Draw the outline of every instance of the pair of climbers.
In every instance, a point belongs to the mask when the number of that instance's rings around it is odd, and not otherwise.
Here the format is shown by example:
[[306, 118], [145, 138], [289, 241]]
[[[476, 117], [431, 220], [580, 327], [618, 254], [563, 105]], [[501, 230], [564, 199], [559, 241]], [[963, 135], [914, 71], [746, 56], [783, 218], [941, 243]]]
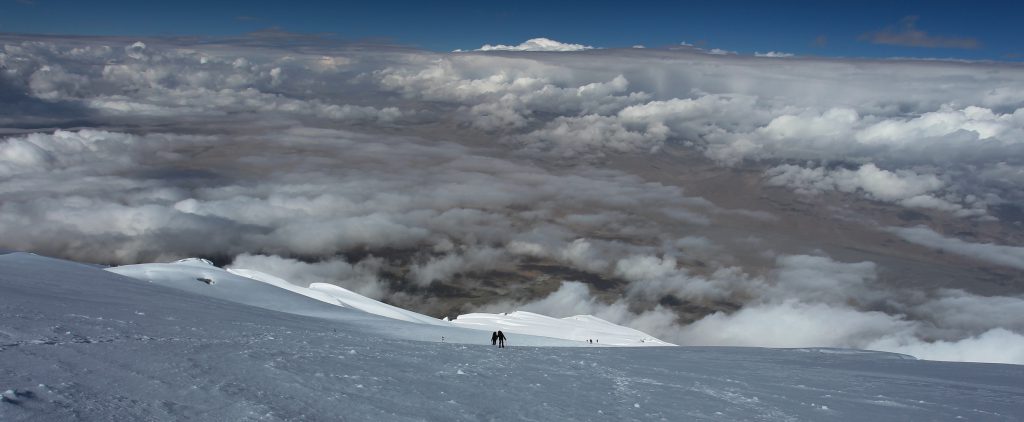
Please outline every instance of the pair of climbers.
[[492, 345], [498, 345], [499, 348], [505, 348], [505, 342], [506, 338], [502, 331], [498, 330], [498, 331], [492, 333], [491, 342], [492, 340]]

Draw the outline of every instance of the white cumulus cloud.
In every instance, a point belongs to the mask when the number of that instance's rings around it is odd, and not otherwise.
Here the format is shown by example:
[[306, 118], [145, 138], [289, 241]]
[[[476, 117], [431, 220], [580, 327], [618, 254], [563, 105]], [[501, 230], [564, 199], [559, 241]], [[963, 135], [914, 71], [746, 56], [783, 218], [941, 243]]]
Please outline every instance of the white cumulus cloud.
[[541, 37], [530, 39], [518, 45], [504, 45], [500, 44], [496, 45], [486, 44], [475, 51], [553, 51], [562, 52], [577, 51], [593, 49], [595, 47], [580, 44], [564, 43], [546, 38]]

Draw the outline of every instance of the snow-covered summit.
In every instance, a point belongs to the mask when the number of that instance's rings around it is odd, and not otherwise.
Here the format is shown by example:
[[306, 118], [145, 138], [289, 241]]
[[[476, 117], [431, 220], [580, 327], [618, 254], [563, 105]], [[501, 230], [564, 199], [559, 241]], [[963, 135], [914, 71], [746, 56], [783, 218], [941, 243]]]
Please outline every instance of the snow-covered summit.
[[212, 261], [202, 258], [198, 258], [192, 257], [178, 260], [173, 262], [175, 264], [185, 265], [189, 265], [201, 267], [212, 267], [216, 268]]

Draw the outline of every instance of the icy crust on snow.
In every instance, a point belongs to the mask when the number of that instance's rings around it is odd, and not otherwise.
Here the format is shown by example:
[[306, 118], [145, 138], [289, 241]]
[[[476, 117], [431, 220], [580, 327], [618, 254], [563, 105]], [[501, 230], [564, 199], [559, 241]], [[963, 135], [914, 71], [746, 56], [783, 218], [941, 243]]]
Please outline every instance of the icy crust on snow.
[[[496, 420], [589, 421], [655, 420], [727, 421], [1019, 421], [1024, 412], [1024, 366], [908, 360], [881, 353], [830, 353], [827, 348], [802, 350], [712, 347], [601, 348], [528, 347], [517, 341], [504, 350], [490, 346], [488, 332], [411, 323], [380, 317], [294, 295], [344, 312], [345, 319], [314, 318], [243, 305], [155, 283], [140, 282], [96, 267], [15, 252], [0, 257], [0, 421], [115, 420], [266, 421], [289, 420], [463, 421]], [[415, 336], [467, 336], [478, 345], [410, 341]], [[516, 334], [514, 340], [557, 341]]]
[[[583, 315], [560, 319], [527, 312], [515, 312], [508, 314], [472, 314], [459, 316], [456, 320], [449, 322], [403, 309], [363, 296], [339, 286], [323, 283], [314, 283], [307, 287], [300, 286], [278, 277], [255, 270], [237, 268], [221, 269], [208, 260], [197, 258], [188, 258], [170, 263], [137, 264], [108, 268], [112, 272], [136, 279], [221, 299], [278, 311], [330, 319], [348, 319], [352, 310], [410, 323], [447, 327], [457, 327], [488, 332], [479, 334], [480, 338], [489, 337], [489, 333], [500, 329], [509, 334], [544, 337], [572, 341], [577, 343], [556, 343], [561, 346], [570, 345], [578, 346], [590, 339], [597, 339], [595, 346], [664, 346], [671, 345], [640, 331], [611, 323], [595, 317]], [[545, 342], [529, 339], [528, 344], [540, 345]], [[525, 344], [520, 336], [515, 341], [519, 344]], [[439, 341], [441, 336], [433, 336], [430, 340]]]
[[499, 329], [506, 333], [524, 334], [560, 338], [584, 342], [596, 340], [595, 345], [608, 346], [674, 346], [673, 344], [662, 341], [638, 330], [620, 326], [590, 315], [578, 315], [560, 319], [525, 311], [516, 311], [502, 314], [476, 313], [461, 315], [451, 322], [457, 325], [468, 328], [476, 328], [482, 330]]

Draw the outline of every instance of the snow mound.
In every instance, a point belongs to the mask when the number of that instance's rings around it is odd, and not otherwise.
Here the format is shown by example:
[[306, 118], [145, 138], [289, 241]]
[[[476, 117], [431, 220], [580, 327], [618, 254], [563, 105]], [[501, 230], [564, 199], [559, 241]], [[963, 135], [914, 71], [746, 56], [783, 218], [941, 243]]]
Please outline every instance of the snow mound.
[[563, 318], [555, 318], [530, 312], [517, 311], [510, 313], [495, 314], [483, 313], [473, 313], [458, 316], [452, 323], [462, 327], [493, 331], [500, 330], [506, 333], [510, 333], [559, 338], [584, 342], [592, 339], [600, 346], [675, 346], [638, 330], [618, 325], [590, 315], [580, 315]]
[[282, 312], [332, 319], [344, 319], [345, 314], [352, 312], [344, 308], [342, 304], [331, 296], [292, 285], [286, 281], [266, 276], [263, 281], [230, 272], [215, 266], [208, 260], [190, 258], [170, 263], [154, 263], [119, 266], [105, 269], [111, 272], [132, 278], [219, 299]]
[[206, 259], [200, 258], [187, 258], [175, 261], [172, 263], [184, 265], [189, 265], [201, 267], [209, 267], [216, 268], [212, 261]]
[[342, 287], [325, 283], [313, 283], [309, 286], [309, 290], [325, 294], [334, 298], [345, 305], [369, 313], [403, 321], [436, 325], [450, 325], [450, 323], [431, 317], [410, 311], [365, 297]]
[[416, 323], [446, 326], [450, 324], [435, 318], [396, 307], [361, 295], [339, 286], [326, 283], [313, 283], [308, 287], [302, 287], [281, 278], [255, 270], [235, 268], [230, 268], [225, 270], [233, 274], [259, 281], [330, 304], [357, 309], [369, 313], [393, 319]]
[[345, 306], [345, 304], [333, 296], [311, 289], [299, 286], [285, 280], [256, 270], [229, 268], [225, 270], [232, 274], [258, 281], [314, 299], [337, 306]]
[[560, 319], [528, 312], [515, 312], [508, 314], [492, 314], [478, 313], [459, 316], [456, 320], [449, 322], [390, 305], [358, 294], [342, 287], [325, 283], [313, 283], [305, 288], [273, 275], [254, 270], [238, 268], [221, 269], [213, 265], [211, 261], [199, 258], [188, 258], [169, 263], [138, 264], [107, 268], [108, 271], [136, 279], [225, 300], [277, 311], [336, 320], [352, 319], [352, 312], [363, 312], [373, 315], [416, 324], [446, 327], [457, 327], [489, 332], [501, 329], [507, 333], [583, 342], [594, 339], [597, 346], [664, 346], [671, 345], [640, 331], [617, 325], [589, 315], [581, 315]]

